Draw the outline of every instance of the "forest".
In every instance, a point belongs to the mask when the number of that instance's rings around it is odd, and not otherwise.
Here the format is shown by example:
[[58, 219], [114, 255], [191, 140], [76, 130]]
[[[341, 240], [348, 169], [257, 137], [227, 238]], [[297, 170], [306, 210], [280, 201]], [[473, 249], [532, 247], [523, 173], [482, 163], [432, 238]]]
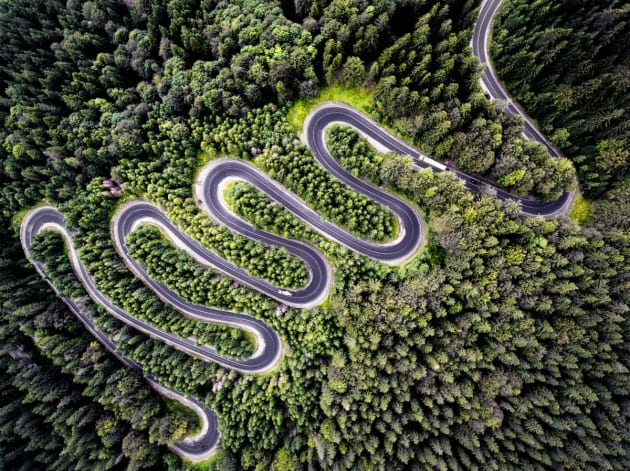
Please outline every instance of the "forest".
[[500, 75], [516, 98], [540, 123], [543, 129], [551, 138], [575, 163], [579, 171], [581, 184], [586, 195], [595, 197], [616, 186], [628, 187], [623, 181], [630, 165], [629, 130], [630, 110], [628, 91], [630, 87], [630, 31], [628, 6], [613, 8], [606, 4], [582, 1], [562, 2], [540, 1], [534, 9], [528, 2], [509, 0], [497, 20], [492, 52]]
[[[513, 97], [566, 157], [551, 158], [542, 145], [523, 139], [521, 118], [503, 112], [503, 104], [486, 98], [479, 84], [481, 69], [469, 46], [481, 2], [477, 0], [90, 0], [0, 0], [0, 369], [0, 469], [99, 469], [316, 470], [525, 469], [626, 470], [630, 468], [630, 187], [629, 180], [630, 8], [622, 2], [505, 0], [495, 20], [491, 50], [496, 70]], [[132, 316], [166, 332], [196, 340], [231, 358], [247, 358], [257, 346], [249, 332], [183, 317], [134, 276], [116, 251], [110, 228], [111, 217], [123, 203], [142, 198], [158, 206], [181, 231], [251, 275], [293, 291], [310, 279], [303, 261], [282, 249], [243, 237], [208, 217], [196, 203], [192, 185], [202, 165], [221, 157], [248, 161], [297, 196], [324, 218], [359, 238], [387, 244], [400, 230], [392, 212], [329, 175], [301, 139], [302, 122], [293, 118], [333, 93], [419, 149], [484, 182], [491, 182], [516, 195], [550, 202], [571, 189], [582, 193], [570, 215], [547, 219], [522, 215], [517, 203], [498, 200], [491, 186], [473, 194], [453, 173], [419, 170], [409, 157], [380, 152], [349, 126], [334, 125], [324, 135], [330, 153], [350, 173], [407, 201], [424, 218], [426, 242], [402, 267], [383, 264], [323, 236], [249, 183], [239, 181], [226, 186], [223, 197], [234, 213], [256, 227], [315, 247], [332, 266], [333, 286], [325, 302], [308, 310], [285, 305], [189, 257], [152, 225], [141, 225], [127, 239], [131, 257], [146, 266], [148, 274], [189, 302], [252, 315], [274, 329], [283, 341], [283, 359], [270, 374], [245, 374], [188, 355], [124, 324], [91, 300], [73, 271], [62, 238], [48, 230], [37, 236], [32, 252], [45, 266], [46, 277], [62, 294], [77, 299], [120, 354], [141, 365], [143, 373], [125, 366], [93, 337], [25, 258], [18, 231], [26, 210], [47, 202], [63, 212], [81, 259], [101, 292]], [[194, 413], [150, 388], [143, 375], [185, 395], [194, 395], [217, 414], [221, 439], [216, 455], [199, 465], [184, 461], [168, 448], [200, 427]]]

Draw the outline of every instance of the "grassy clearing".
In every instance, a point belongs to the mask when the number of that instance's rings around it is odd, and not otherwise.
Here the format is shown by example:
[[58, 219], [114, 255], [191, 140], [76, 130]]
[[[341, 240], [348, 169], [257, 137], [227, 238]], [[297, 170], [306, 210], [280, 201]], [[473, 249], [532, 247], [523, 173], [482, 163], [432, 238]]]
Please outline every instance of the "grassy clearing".
[[224, 466], [224, 461], [225, 457], [224, 452], [219, 448], [216, 453], [206, 460], [195, 464], [183, 459], [183, 465], [182, 469], [189, 471], [216, 471], [226, 469]]
[[206, 148], [202, 147], [202, 148], [197, 154], [197, 158], [199, 166], [201, 167], [210, 161], [216, 159], [220, 157], [214, 149], [210, 148]]
[[591, 220], [592, 216], [591, 201], [586, 199], [579, 195], [576, 199], [573, 205], [570, 213], [570, 217], [574, 220], [580, 224], [586, 224]]
[[313, 107], [322, 102], [327, 101], [342, 101], [364, 112], [368, 113], [373, 103], [373, 87], [367, 88], [360, 88], [356, 87], [348, 88], [336, 82], [334, 84], [324, 89], [322, 89], [318, 97], [311, 99], [300, 99], [291, 107], [287, 115], [287, 120], [298, 134], [302, 131], [303, 124], [306, 117]]

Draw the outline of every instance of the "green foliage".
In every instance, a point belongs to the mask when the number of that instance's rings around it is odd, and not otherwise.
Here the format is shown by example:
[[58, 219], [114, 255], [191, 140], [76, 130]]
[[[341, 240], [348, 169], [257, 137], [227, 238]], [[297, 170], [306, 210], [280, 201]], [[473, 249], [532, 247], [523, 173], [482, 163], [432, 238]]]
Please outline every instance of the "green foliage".
[[341, 82], [344, 86], [351, 87], [357, 87], [363, 84], [365, 77], [365, 71], [363, 63], [361, 59], [353, 56], [348, 58], [344, 64], [341, 71]]
[[287, 120], [295, 132], [301, 132], [305, 118], [317, 104], [328, 101], [339, 101], [347, 103], [355, 108], [368, 113], [372, 107], [373, 100], [372, 95], [373, 90], [364, 88], [348, 88], [336, 82], [331, 85], [322, 89], [318, 95], [314, 98], [302, 98], [298, 100], [292, 105], [287, 114]]
[[267, 172], [293, 192], [303, 197], [304, 201], [317, 210], [326, 218], [360, 237], [376, 240], [382, 240], [392, 237], [395, 225], [393, 214], [377, 205], [366, 197], [349, 190], [340, 182], [334, 179], [320, 166], [315, 161], [312, 156], [299, 149], [285, 155], [273, 154], [265, 155], [264, 165]]
[[298, 457], [294, 455], [284, 447], [277, 452], [271, 468], [274, 471], [293, 471], [297, 468], [298, 464]]
[[235, 213], [251, 222], [256, 226], [283, 236], [300, 239], [316, 247], [327, 257], [330, 262], [339, 268], [336, 273], [335, 280], [336, 287], [341, 290], [345, 286], [362, 279], [383, 278], [391, 274], [391, 270], [367, 257], [357, 255], [346, 248], [334, 242], [324, 238], [317, 232], [311, 228], [304, 225], [283, 207], [274, 203], [270, 198], [258, 191], [252, 186], [244, 182], [237, 182], [228, 190], [226, 199]]
[[[467, 46], [479, 2], [447, 0], [437, 2], [281, 1], [53, 1], [18, 0], [0, 3], [0, 142], [0, 468], [59, 469], [178, 468], [182, 465], [163, 447], [197, 426], [193, 418], [168, 408], [135, 371], [127, 370], [97, 344], [25, 261], [16, 232], [7, 229], [20, 211], [44, 200], [60, 205], [72, 229], [81, 257], [100, 289], [133, 315], [182, 336], [195, 335], [227, 355], [246, 356], [252, 344], [241, 332], [186, 319], [166, 306], [129, 273], [113, 248], [108, 221], [120, 197], [144, 197], [157, 204], [189, 235], [251, 273], [283, 286], [298, 287], [309, 277], [302, 263], [280, 250], [245, 239], [213, 223], [196, 206], [190, 186], [202, 161], [225, 155], [254, 162], [328, 218], [361, 236], [384, 240], [396, 234], [390, 213], [335, 181], [319, 167], [295, 136], [312, 107], [324, 100], [345, 100], [438, 157], [501, 183], [517, 194], [552, 199], [570, 185], [574, 174], [567, 160], [550, 159], [542, 147], [522, 140], [519, 119], [505, 115], [485, 99], [477, 84], [480, 71]], [[511, 0], [498, 20], [494, 53], [500, 72], [523, 106], [539, 120], [545, 132], [576, 161], [584, 188], [592, 196], [610, 190], [592, 205], [592, 221], [582, 229], [570, 220], [524, 219], [515, 205], [468, 193], [452, 174], [415, 170], [407, 157], [379, 155], [348, 128], [331, 128], [326, 139], [346, 170], [401, 194], [422, 209], [429, 232], [429, 246], [402, 269], [383, 266], [322, 237], [248, 184], [238, 183], [228, 190], [232, 210], [256, 226], [305, 241], [322, 251], [334, 268], [335, 285], [327, 304], [310, 310], [289, 309], [196, 264], [147, 226], [129, 236], [133, 254], [152, 274], [190, 301], [255, 315], [278, 331], [287, 349], [277, 372], [262, 376], [243, 375], [198, 361], [134, 331], [91, 303], [72, 273], [58, 236], [43, 233], [35, 249], [55, 287], [80, 300], [98, 327], [130, 358], [162, 384], [200, 398], [219, 415], [222, 451], [209, 469], [629, 469], [628, 390], [629, 197], [627, 131], [627, 10], [616, 4]]]
[[287, 238], [302, 239], [306, 238], [308, 230], [305, 226], [290, 213], [267, 196], [261, 193], [253, 186], [245, 182], [239, 181], [231, 185], [226, 191], [225, 197], [226, 201], [236, 214], [251, 222], [257, 227], [277, 233]]
[[[148, 273], [151, 278], [164, 284], [192, 303], [220, 308], [236, 304], [234, 300], [245, 295], [243, 287], [235, 286], [232, 280], [208, 269], [203, 270], [203, 275], [200, 274], [201, 268], [185, 254], [171, 246], [156, 228], [149, 226], [142, 226], [129, 236], [127, 241], [131, 256], [148, 268]], [[253, 346], [243, 330], [208, 323], [205, 329], [192, 331], [200, 343], [213, 346], [219, 353], [236, 358], [246, 358], [252, 354]]]
[[593, 214], [593, 225], [605, 232], [611, 231], [628, 234], [630, 230], [630, 213], [628, 210], [630, 203], [630, 183], [627, 178], [619, 182], [616, 186], [606, 193], [604, 197], [593, 202], [592, 206]]
[[[130, 467], [138, 469], [153, 466], [164, 449], [156, 446], [171, 443], [187, 432], [196, 420], [185, 411], [168, 412], [165, 404], [142, 379], [139, 373], [122, 365], [85, 331], [82, 324], [58, 301], [50, 302], [47, 297], [22, 289], [23, 294], [29, 297], [28, 302], [13, 299], [22, 306], [14, 312], [15, 320], [5, 325], [1, 342], [3, 346], [3, 377], [9, 379], [3, 397], [28, 406], [19, 409], [11, 408], [4, 417], [4, 427], [13, 428], [13, 432], [1, 435], [0, 443], [9, 443], [14, 455], [4, 454], [6, 468], [16, 465], [65, 469], [77, 466], [93, 469], [109, 469], [120, 459]], [[50, 280], [63, 290], [85, 296], [73, 275], [58, 235], [46, 233], [41, 235], [33, 248], [35, 255], [45, 261]], [[150, 432], [159, 422], [161, 433], [157, 438]], [[37, 343], [39, 349], [33, 349], [28, 338]], [[6, 365], [7, 353], [15, 358]], [[20, 281], [25, 287], [35, 280]]]
[[597, 196], [611, 187], [627, 173], [630, 163], [629, 135], [630, 105], [628, 92], [630, 85], [630, 51], [624, 46], [630, 33], [629, 10], [616, 2], [539, 1], [534, 9], [528, 1], [508, 0], [497, 17], [493, 38], [492, 51], [499, 75], [520, 104], [540, 123], [543, 130], [576, 164], [583, 190], [587, 197]]
[[480, 71], [475, 59], [470, 55], [469, 46], [470, 31], [466, 29], [454, 30], [453, 25], [458, 16], [445, 5], [438, 3], [419, 18], [412, 32], [401, 37], [381, 53], [378, 60], [379, 78], [373, 94], [379, 115], [400, 133], [416, 141], [421, 149], [441, 159], [451, 161], [462, 170], [491, 178], [506, 186], [510, 192], [523, 196], [531, 195], [544, 200], [553, 200], [572, 185], [573, 171], [568, 161], [551, 158], [541, 145], [524, 141], [520, 134], [521, 123], [518, 118], [498, 112], [485, 98], [477, 85]]
[[344, 168], [350, 169], [353, 174], [372, 181], [376, 183], [380, 183], [379, 172], [379, 164], [385, 160], [383, 156], [377, 154], [369, 145], [355, 130], [346, 126], [334, 125], [327, 129], [326, 142], [331, 155], [338, 159]]
[[[444, 256], [397, 283], [360, 282], [350, 289], [337, 309], [345, 333], [343, 349], [335, 352], [328, 370], [328, 382], [323, 386], [321, 404], [327, 418], [312, 441], [323, 468], [355, 469], [365, 463], [376, 469], [405, 469], [413, 462], [422, 467], [447, 469], [456, 466], [490, 469], [521, 469], [524, 462], [536, 467], [562, 467], [624, 469], [630, 458], [602, 444], [627, 432], [627, 424], [616, 423], [614, 433], [605, 432], [627, 395], [619, 386], [630, 382], [625, 353], [627, 317], [628, 282], [622, 274], [627, 267], [628, 239], [613, 238], [603, 239], [566, 222], [520, 219], [516, 206], [505, 207], [486, 196], [479, 199], [460, 193], [461, 186], [446, 175], [416, 174], [403, 185], [431, 213], [430, 224], [440, 245], [445, 249]], [[610, 368], [612, 359], [625, 365], [620, 369]], [[602, 439], [591, 438], [595, 429]]]
[[207, 460], [200, 463], [187, 465], [185, 470], [192, 471], [236, 471], [237, 469], [235, 459], [233, 455], [223, 450], [219, 449], [212, 457]]
[[572, 206], [570, 215], [572, 219], [581, 224], [585, 224], [590, 222], [592, 218], [591, 202], [581, 196], [578, 196]]
[[298, 142], [282, 113], [270, 113], [268, 108], [254, 111], [240, 121], [228, 120], [216, 127], [210, 138], [206, 142], [206, 146], [216, 146], [221, 151], [248, 158], [254, 157], [256, 163], [288, 189], [296, 194], [326, 218], [357, 236], [377, 240], [384, 240], [394, 237], [395, 221], [393, 214], [378, 205], [363, 195], [356, 193], [334, 178], [316, 162], [309, 150]]
[[518, 169], [502, 177], [497, 181], [503, 186], [508, 187], [512, 187], [519, 183], [526, 175], [526, 171], [523, 169]]

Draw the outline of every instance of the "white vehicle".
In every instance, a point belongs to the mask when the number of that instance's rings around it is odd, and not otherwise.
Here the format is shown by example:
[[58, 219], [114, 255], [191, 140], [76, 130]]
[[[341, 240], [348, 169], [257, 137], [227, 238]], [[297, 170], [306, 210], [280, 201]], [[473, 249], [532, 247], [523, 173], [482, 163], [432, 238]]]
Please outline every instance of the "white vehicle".
[[292, 294], [291, 292], [287, 290], [280, 289], [279, 288], [278, 293], [285, 296], [292, 296]]

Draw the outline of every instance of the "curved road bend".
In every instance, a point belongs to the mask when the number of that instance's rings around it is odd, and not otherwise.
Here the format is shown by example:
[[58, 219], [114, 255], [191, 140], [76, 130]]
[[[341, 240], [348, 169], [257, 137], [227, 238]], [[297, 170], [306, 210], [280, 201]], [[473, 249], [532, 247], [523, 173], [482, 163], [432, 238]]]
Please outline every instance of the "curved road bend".
[[[159, 208], [145, 201], [136, 200], [123, 205], [115, 214], [112, 221], [112, 232], [116, 248], [130, 269], [156, 292], [160, 295], [162, 285], [150, 279], [146, 272], [146, 268], [130, 257], [128, 247], [125, 242], [126, 236], [142, 223], [158, 226], [170, 241], [201, 264], [215, 268], [226, 274], [239, 282], [283, 303], [301, 308], [314, 306], [323, 302], [327, 295], [331, 281], [330, 268], [325, 258], [315, 249], [298, 241], [285, 239], [261, 230], [254, 230], [251, 226], [221, 207], [221, 221], [234, 230], [260, 241], [286, 248], [291, 254], [301, 259], [306, 263], [310, 277], [306, 286], [294, 291], [289, 295], [279, 293], [278, 287], [265, 280], [251, 276], [247, 271], [227, 261], [180, 231]], [[231, 318], [237, 320], [235, 327], [243, 328], [237, 318], [231, 313]], [[230, 319], [224, 318], [222, 324]], [[170, 304], [170, 300], [164, 300]]]
[[69, 252], [73, 269], [94, 301], [108, 308], [101, 300], [95, 299], [89, 288], [94, 286], [89, 277], [85, 278], [86, 272], [77, 255], [70, 236], [65, 227], [63, 216], [56, 209], [49, 207], [41, 207], [30, 211], [25, 217], [21, 225], [20, 236], [23, 249], [28, 259], [39, 273], [93, 336], [120, 361], [127, 366], [140, 372], [151, 387], [161, 394], [179, 402], [186, 407], [190, 408], [198, 416], [201, 426], [199, 433], [168, 446], [174, 453], [194, 463], [200, 462], [209, 458], [216, 450], [220, 437], [217, 418], [214, 412], [193, 397], [186, 397], [161, 385], [149, 376], [145, 375], [142, 366], [136, 362], [122, 355], [106, 334], [98, 329], [86, 312], [81, 302], [62, 295], [54, 285], [46, 276], [43, 264], [32, 257], [30, 250], [34, 236], [43, 230], [48, 229], [56, 231], [63, 237]]
[[[464, 183], [469, 190], [478, 192], [484, 187], [490, 187], [494, 189], [496, 198], [503, 200], [511, 200], [520, 203], [523, 214], [531, 216], [543, 216], [550, 217], [566, 211], [567, 202], [572, 198], [572, 192], [565, 192], [559, 199], [548, 202], [543, 202], [530, 198], [516, 196], [497, 186], [485, 182], [481, 182], [474, 177], [455, 169], [450, 168], [390, 133], [359, 111], [343, 103], [329, 102], [318, 106], [305, 119], [303, 140], [312, 149], [316, 159], [328, 170], [336, 176], [338, 171], [345, 172], [340, 165], [328, 152], [325, 142], [325, 128], [335, 123], [345, 124], [353, 127], [371, 142], [401, 155], [410, 155], [417, 167], [430, 169], [435, 172], [446, 171], [453, 171]], [[357, 181], [357, 185], [365, 185], [368, 189], [356, 191], [370, 193], [371, 186], [361, 180], [350, 176]], [[381, 202], [385, 206], [390, 207], [387, 203]], [[338, 178], [345, 180], [342, 175]]]
[[[130, 257], [125, 237], [141, 223], [149, 223], [160, 227], [171, 241], [202, 263], [216, 267], [246, 284], [286, 303], [303, 307], [320, 303], [326, 298], [331, 276], [327, 261], [318, 251], [298, 241], [284, 239], [268, 232], [256, 230], [229, 210], [223, 198], [224, 183], [235, 178], [244, 180], [254, 185], [285, 206], [297, 216], [327, 236], [337, 240], [356, 251], [388, 263], [398, 263], [414, 254], [421, 242], [422, 226], [419, 214], [406, 203], [353, 177], [341, 169], [334, 169], [334, 158], [330, 157], [331, 161], [325, 166], [334, 170], [335, 176], [392, 210], [400, 222], [400, 232], [396, 240], [381, 244], [363, 241], [325, 221], [296, 197], [254, 167], [242, 161], [221, 160], [213, 162], [204, 168], [195, 188], [204, 209], [219, 221], [236, 231], [261, 241], [283, 247], [306, 262], [310, 273], [309, 285], [293, 293], [283, 293], [271, 284], [253, 277], [219, 257], [179, 231], [158, 208], [147, 202], [133, 201], [121, 207], [114, 216], [112, 223], [112, 236], [117, 250], [129, 268], [165, 302], [189, 318], [223, 324], [247, 330], [257, 337], [257, 349], [250, 358], [243, 360], [228, 358], [218, 355], [215, 349], [158, 329], [130, 315], [112, 303], [110, 299], [99, 291], [77, 254], [61, 213], [55, 207], [43, 206], [31, 210], [22, 221], [21, 236], [24, 251], [42, 276], [46, 279], [42, 264], [31, 259], [30, 248], [33, 236], [44, 229], [52, 229], [60, 233], [65, 240], [74, 271], [91, 298], [115, 317], [130, 326], [179, 350], [206, 361], [213, 361], [225, 367], [245, 373], [263, 373], [275, 367], [281, 357], [281, 343], [278, 335], [264, 323], [247, 315], [223, 311], [186, 302], [164, 285], [151, 279], [143, 266]], [[186, 398], [162, 387], [150, 378], [146, 380], [158, 391], [181, 402], [194, 410], [202, 419], [202, 432], [172, 446], [173, 451], [193, 461], [204, 459], [212, 454], [219, 439], [216, 416], [196, 400]], [[118, 353], [114, 346], [72, 299], [63, 299], [93, 335], [128, 366], [141, 370], [141, 366]]]
[[[139, 271], [138, 275], [159, 297], [184, 315], [192, 319], [234, 326], [252, 332], [258, 340], [257, 349], [251, 357], [244, 360], [225, 357], [218, 354], [214, 348], [204, 345], [198, 345], [195, 339], [185, 339], [171, 333], [167, 333], [132, 316], [111, 302], [109, 298], [98, 290], [87, 270], [80, 260], [63, 222], [63, 217], [57, 209], [49, 206], [41, 206], [29, 212], [22, 226], [25, 235], [29, 237], [37, 231], [52, 226], [62, 233], [67, 242], [73, 268], [93, 300], [107, 309], [113, 316], [132, 327], [177, 349], [207, 362], [214, 362], [224, 367], [236, 370], [243, 373], [256, 374], [265, 373], [271, 370], [280, 358], [282, 351], [279, 335], [264, 323], [250, 316], [193, 304], [185, 301], [164, 285], [148, 278], [145, 271]], [[24, 241], [30, 243], [30, 238]]]
[[[515, 104], [507, 91], [503, 86], [494, 68], [489, 54], [490, 38], [494, 18], [503, 0], [484, 0], [481, 6], [479, 16], [474, 29], [471, 44], [473, 54], [484, 67], [480, 81], [482, 89], [490, 98], [504, 101], [508, 104], [505, 109], [507, 113], [519, 115], [523, 120], [523, 135], [529, 140], [533, 140], [545, 146], [549, 154], [554, 157], [562, 157], [560, 153], [541, 132], [533, 120], [519, 107]], [[524, 214], [533, 215], [552, 216], [566, 213], [576, 191], [564, 192], [557, 200], [544, 203], [530, 199], [514, 197], [504, 192], [497, 195], [502, 199], [511, 199], [521, 202]]]
[[[367, 241], [354, 236], [345, 230], [328, 221], [322, 219], [321, 215], [305, 204], [302, 200], [252, 165], [244, 161], [229, 159], [220, 159], [212, 161], [203, 168], [195, 185], [195, 193], [202, 198], [202, 207], [216, 220], [247, 237], [268, 243], [284, 247], [291, 252], [293, 242], [265, 231], [255, 230], [251, 225], [232, 213], [223, 198], [222, 193], [223, 183], [232, 179], [244, 180], [257, 188], [282, 205], [299, 219], [323, 235], [358, 253], [391, 265], [400, 264], [414, 255], [422, 240], [422, 221], [420, 215], [412, 206], [398, 198], [355, 177], [341, 167], [331, 155], [327, 153], [329, 160], [319, 162], [338, 179], [352, 188], [392, 211], [399, 223], [399, 233], [396, 239], [383, 243]], [[315, 277], [315, 267], [307, 263], [311, 276]], [[322, 255], [314, 250], [314, 254], [321, 258], [322, 269], [326, 262]], [[294, 302], [298, 290], [285, 302]]]
[[[31, 258], [30, 249], [33, 235], [46, 228], [57, 230], [66, 241], [73, 268], [92, 299], [122, 321], [143, 332], [191, 355], [246, 373], [259, 373], [267, 371], [277, 363], [281, 353], [279, 336], [263, 323], [246, 315], [217, 310], [185, 302], [165, 286], [150, 279], [145, 268], [130, 257], [124, 238], [142, 222], [160, 226], [173, 243], [202, 263], [213, 266], [245, 284], [287, 304], [303, 307], [314, 305], [324, 300], [330, 281], [330, 270], [326, 261], [318, 251], [304, 244], [255, 229], [229, 211], [222, 195], [223, 183], [235, 178], [247, 181], [279, 202], [300, 219], [320, 232], [353, 250], [389, 264], [397, 264], [412, 256], [422, 240], [422, 222], [417, 212], [409, 205], [390, 194], [372, 186], [346, 172], [327, 150], [324, 133], [325, 127], [337, 121], [353, 126], [366, 137], [395, 152], [412, 156], [415, 165], [437, 171], [447, 170], [446, 166], [400, 140], [359, 112], [345, 105], [332, 103], [323, 105], [312, 111], [305, 122], [305, 142], [312, 150], [317, 161], [337, 179], [392, 211], [399, 220], [400, 232], [396, 240], [383, 244], [363, 241], [322, 219], [299, 199], [254, 167], [242, 161], [226, 160], [214, 161], [204, 168], [194, 187], [201, 206], [214, 218], [235, 231], [259, 241], [283, 247], [306, 262], [310, 275], [307, 286], [290, 294], [266, 282], [253, 277], [207, 250], [175, 228], [160, 210], [148, 203], [135, 201], [124, 206], [116, 213], [112, 230], [117, 249], [131, 270], [148, 285], [163, 300], [188, 317], [237, 327], [253, 332], [258, 341], [257, 350], [248, 360], [238, 360], [222, 357], [209, 347], [196, 345], [194, 341], [163, 332], [132, 317], [114, 305], [98, 290], [78, 257], [64, 223], [63, 216], [54, 208], [46, 206], [33, 209], [25, 216], [21, 229], [21, 238], [24, 251], [40, 274], [46, 279], [42, 264]], [[487, 55], [487, 46], [492, 19], [502, 0], [486, 0], [482, 6], [472, 41], [473, 52], [486, 67], [482, 77], [482, 87], [491, 97], [508, 101], [507, 111], [523, 116], [525, 136], [546, 146], [551, 156], [559, 155], [531, 121], [510, 99], [498, 80]], [[202, 421], [202, 432], [172, 446], [173, 451], [193, 461], [199, 461], [213, 454], [219, 439], [216, 416], [196, 400], [168, 390], [147, 378], [152, 387], [192, 408]], [[558, 200], [545, 203], [530, 199], [516, 197], [495, 186], [497, 198], [519, 201], [525, 214], [551, 216], [565, 212], [572, 193], [565, 193]], [[141, 366], [117, 352], [115, 347], [73, 300], [61, 297], [91, 333], [122, 362], [141, 371]], [[481, 183], [460, 171], [455, 171], [469, 189], [479, 192]]]

